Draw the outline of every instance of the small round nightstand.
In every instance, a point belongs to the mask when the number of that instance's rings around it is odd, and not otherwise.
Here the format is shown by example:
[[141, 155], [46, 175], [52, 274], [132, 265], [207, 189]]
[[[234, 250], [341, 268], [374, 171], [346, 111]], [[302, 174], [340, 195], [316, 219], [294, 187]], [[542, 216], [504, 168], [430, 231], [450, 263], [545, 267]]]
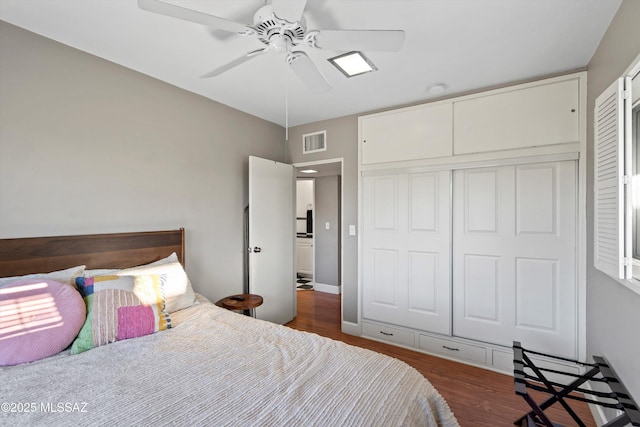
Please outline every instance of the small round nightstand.
[[215, 305], [222, 307], [229, 310], [239, 311], [243, 311], [245, 315], [250, 315], [251, 317], [255, 317], [255, 308], [263, 304], [263, 300], [262, 296], [253, 294], [238, 294], [236, 295], [228, 296], [216, 302]]

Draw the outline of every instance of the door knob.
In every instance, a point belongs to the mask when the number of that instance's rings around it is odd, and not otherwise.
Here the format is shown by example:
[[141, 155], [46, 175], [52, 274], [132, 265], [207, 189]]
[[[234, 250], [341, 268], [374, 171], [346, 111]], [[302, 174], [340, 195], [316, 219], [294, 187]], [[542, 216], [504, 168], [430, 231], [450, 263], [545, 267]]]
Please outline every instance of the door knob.
[[253, 252], [255, 253], [259, 253], [261, 252], [261, 248], [256, 246], [255, 248], [254, 246]]

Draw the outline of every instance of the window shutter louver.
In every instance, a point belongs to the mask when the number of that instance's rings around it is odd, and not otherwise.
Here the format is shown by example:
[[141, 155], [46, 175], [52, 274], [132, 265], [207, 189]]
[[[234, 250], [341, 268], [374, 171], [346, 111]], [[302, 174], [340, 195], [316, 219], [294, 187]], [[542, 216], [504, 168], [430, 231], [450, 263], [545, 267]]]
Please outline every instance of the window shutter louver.
[[624, 173], [625, 158], [624, 135], [624, 105], [623, 101], [624, 85], [623, 79], [618, 79], [596, 99], [594, 117], [594, 159], [595, 165], [594, 186], [594, 264], [596, 268], [613, 277], [622, 279], [626, 278], [625, 259], [625, 196]]

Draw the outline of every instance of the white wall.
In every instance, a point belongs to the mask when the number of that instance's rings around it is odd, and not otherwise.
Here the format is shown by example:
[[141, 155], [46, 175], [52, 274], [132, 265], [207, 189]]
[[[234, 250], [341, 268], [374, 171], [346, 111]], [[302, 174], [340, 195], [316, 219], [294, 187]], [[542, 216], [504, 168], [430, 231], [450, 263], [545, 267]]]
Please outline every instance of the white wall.
[[275, 125], [0, 21], [0, 238], [186, 228], [186, 268], [196, 290], [213, 300], [243, 290], [243, 210], [247, 202], [248, 155], [284, 161], [284, 128]]
[[636, 294], [597, 270], [593, 266], [593, 111], [596, 97], [617, 78], [621, 76], [626, 69], [640, 53], [640, 0], [624, 0], [588, 66], [587, 135], [588, 143], [587, 238], [587, 351], [589, 355], [602, 355], [610, 361], [637, 402], [640, 403], [640, 295]]

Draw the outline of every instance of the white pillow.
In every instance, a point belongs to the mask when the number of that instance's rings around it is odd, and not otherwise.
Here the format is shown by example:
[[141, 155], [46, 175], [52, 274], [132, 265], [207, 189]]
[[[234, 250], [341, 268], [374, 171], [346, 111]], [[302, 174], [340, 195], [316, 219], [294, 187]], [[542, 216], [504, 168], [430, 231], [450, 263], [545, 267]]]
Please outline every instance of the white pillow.
[[90, 277], [106, 275], [114, 275], [120, 270], [118, 269], [86, 269], [83, 273], [83, 277], [87, 278]]
[[85, 269], [85, 265], [81, 265], [62, 270], [60, 270], [48, 273], [38, 273], [21, 276], [8, 277], [4, 278], [0, 278], [0, 287], [12, 282], [19, 280], [26, 280], [35, 279], [50, 280], [72, 285], [75, 289], [75, 278], [83, 275]]
[[170, 313], [192, 306], [195, 300], [195, 294], [187, 275], [179, 261], [177, 256], [175, 253], [161, 260], [146, 265], [129, 268], [117, 271], [116, 275], [121, 276], [125, 275], [130, 276], [157, 274], [166, 274], [166, 280], [164, 288], [166, 303], [165, 311]]

